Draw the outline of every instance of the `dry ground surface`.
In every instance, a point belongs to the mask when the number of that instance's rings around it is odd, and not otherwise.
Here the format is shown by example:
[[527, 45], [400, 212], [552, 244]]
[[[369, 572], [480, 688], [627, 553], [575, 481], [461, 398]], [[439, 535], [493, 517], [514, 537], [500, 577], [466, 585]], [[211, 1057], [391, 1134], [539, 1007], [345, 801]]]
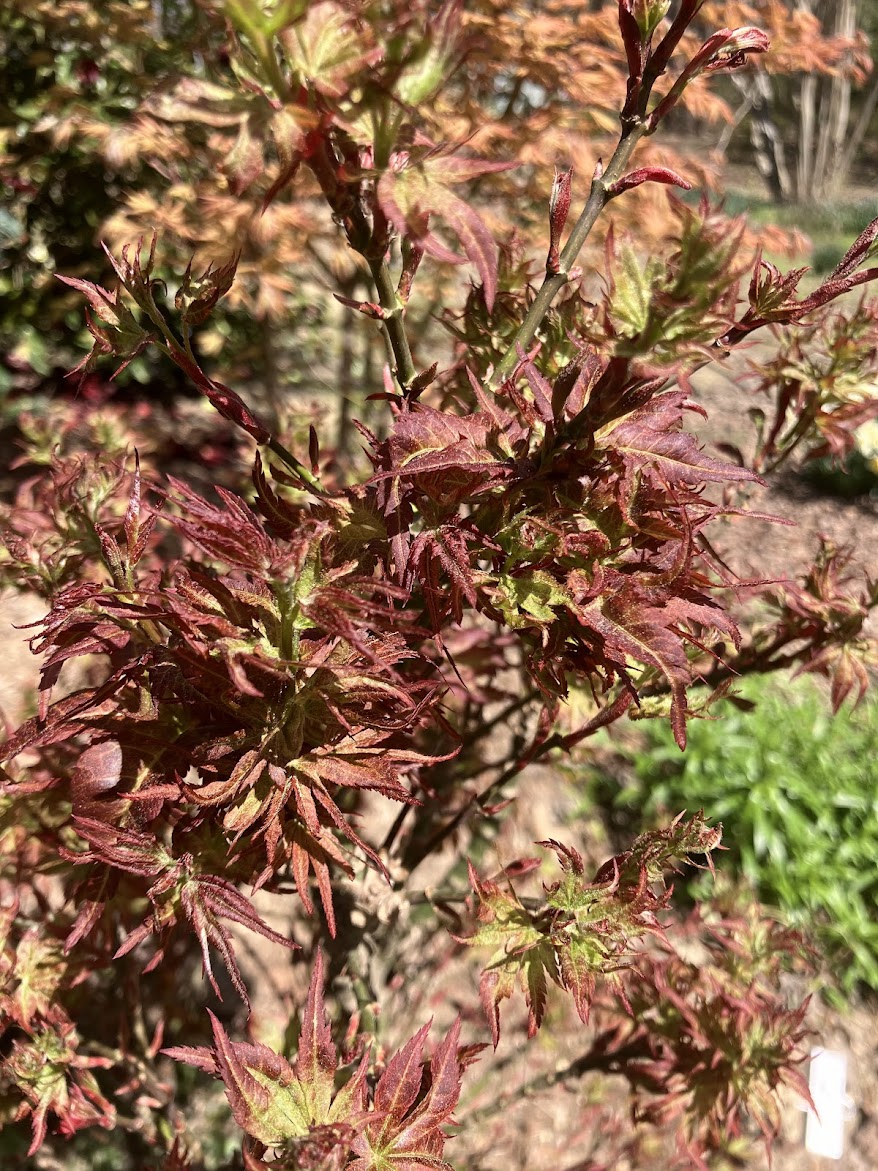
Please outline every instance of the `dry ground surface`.
[[[710, 538], [740, 577], [796, 577], [811, 563], [821, 533], [840, 546], [851, 546], [857, 562], [874, 575], [878, 570], [878, 499], [872, 494], [845, 501], [823, 495], [798, 475], [794, 468], [782, 468], [767, 487], [748, 488], [747, 504], [753, 511], [769, 513], [795, 523], [791, 527], [758, 520], [733, 520], [710, 529]], [[735, 354], [726, 366], [714, 366], [693, 378], [695, 398], [709, 412], [707, 421], [696, 420], [691, 428], [708, 441], [739, 445], [746, 455], [752, 450], [753, 430], [745, 413], [749, 407], [761, 404], [740, 384], [746, 362]], [[761, 349], [753, 348], [746, 359], [756, 361]]]

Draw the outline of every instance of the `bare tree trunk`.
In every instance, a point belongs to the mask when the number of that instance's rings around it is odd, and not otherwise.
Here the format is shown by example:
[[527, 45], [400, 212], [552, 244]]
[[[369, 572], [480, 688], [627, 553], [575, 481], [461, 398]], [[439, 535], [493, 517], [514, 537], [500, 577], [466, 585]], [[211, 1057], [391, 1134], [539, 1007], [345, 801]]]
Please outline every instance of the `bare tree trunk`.
[[720, 142], [720, 149], [724, 150], [733, 130], [748, 113], [752, 112], [750, 123], [750, 138], [758, 171], [766, 183], [772, 198], [779, 202], [788, 202], [793, 196], [793, 186], [787, 165], [783, 138], [775, 121], [773, 111], [773, 93], [769, 76], [760, 70], [746, 75], [732, 75], [732, 80], [744, 97], [744, 101], [736, 114], [734, 122]]
[[[840, 172], [840, 164], [850, 117], [851, 101], [851, 81], [846, 69], [850, 63], [849, 58], [841, 63], [844, 72], [831, 78], [825, 86], [821, 109], [820, 128], [810, 198], [815, 201], [825, 198], [836, 192], [847, 177]], [[853, 37], [856, 30], [856, 0], [836, 0], [833, 34], [842, 37]]]
[[[804, 77], [800, 92], [800, 132], [797, 174], [797, 196], [800, 202], [819, 202], [836, 194], [845, 181], [854, 156], [848, 148], [848, 131], [850, 122], [852, 81], [850, 75], [851, 57], [850, 50], [841, 63], [837, 74], [820, 82], [814, 74]], [[857, 29], [858, 0], [832, 0], [832, 36], [853, 39]], [[799, 8], [811, 12], [815, 11], [813, 0], [799, 0]], [[817, 14], [828, 13], [825, 5], [818, 5]]]
[[820, 88], [815, 149], [811, 172], [810, 189], [807, 194], [809, 202], [816, 203], [821, 201], [825, 187], [830, 161], [829, 151], [832, 137], [831, 126], [836, 104], [835, 78], [828, 83], [824, 83]]
[[812, 188], [813, 152], [815, 117], [817, 94], [817, 78], [811, 74], [803, 79], [800, 91], [800, 120], [797, 165], [797, 197], [800, 202], [807, 202]]
[[839, 161], [839, 167], [841, 174], [847, 176], [867, 134], [878, 103], [878, 77], [876, 77], [865, 100], [856, 123], [852, 131], [846, 138], [844, 149]]

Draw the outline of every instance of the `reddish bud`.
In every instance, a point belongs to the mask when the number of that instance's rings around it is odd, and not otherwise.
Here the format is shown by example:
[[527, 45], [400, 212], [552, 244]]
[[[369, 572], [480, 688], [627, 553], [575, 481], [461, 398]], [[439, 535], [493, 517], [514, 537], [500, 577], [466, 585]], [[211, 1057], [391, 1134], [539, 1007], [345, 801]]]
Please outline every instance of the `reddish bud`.
[[209, 317], [220, 298], [228, 292], [234, 281], [236, 269], [240, 256], [240, 252], [230, 258], [226, 264], [219, 267], [209, 266], [200, 277], [193, 278], [191, 272], [192, 264], [191, 260], [184, 274], [182, 283], [175, 296], [175, 306], [181, 313], [183, 322], [188, 326], [201, 324]]
[[723, 28], [706, 41], [690, 65], [714, 71], [723, 68], [734, 68], [743, 63], [744, 56], [749, 53], [764, 53], [770, 49], [770, 39], [764, 31], [752, 26], [747, 26], [732, 30]]
[[760, 256], [754, 268], [749, 288], [749, 300], [752, 309], [759, 314], [763, 315], [784, 306], [794, 298], [795, 291], [807, 268], [796, 269], [787, 274], [782, 274], [775, 265], [765, 261]]
[[411, 293], [412, 283], [424, 254], [425, 249], [423, 241], [412, 235], [405, 235], [401, 241], [402, 263], [402, 269], [397, 290], [397, 296], [403, 304], [407, 303]]
[[635, 20], [644, 43], [648, 43], [655, 29], [666, 15], [670, 6], [670, 0], [622, 0], [623, 5]]
[[746, 63], [747, 54], [768, 52], [770, 45], [769, 37], [761, 30], [752, 26], [745, 26], [737, 29], [722, 29], [711, 36], [687, 65], [669, 92], [652, 113], [649, 119], [650, 131], [654, 130], [660, 120], [679, 100], [687, 85], [702, 73], [736, 69]]
[[430, 367], [417, 374], [412, 381], [407, 397], [411, 401], [416, 401], [423, 392], [434, 380], [436, 376], [438, 368], [438, 363], [433, 363]]
[[546, 266], [547, 272], [551, 275], [558, 274], [560, 267], [560, 241], [569, 213], [571, 201], [571, 191], [573, 168], [561, 171], [556, 168], [550, 200], [549, 218], [550, 228], [550, 246]]
[[832, 273], [830, 279], [844, 278], [852, 273], [862, 262], [873, 258], [877, 250], [876, 245], [878, 238], [878, 217], [871, 222], [850, 247]]
[[646, 182], [653, 182], [680, 187], [684, 190], [691, 190], [692, 186], [688, 181], [669, 168], [654, 166], [637, 169], [626, 174], [608, 188], [608, 194], [611, 199]]
[[337, 293], [332, 294], [336, 300], [347, 307], [354, 309], [375, 320], [385, 320], [388, 314], [386, 310], [376, 303], [367, 301], [361, 301], [347, 297]]
[[629, 89], [638, 82], [642, 75], [645, 58], [645, 42], [642, 31], [634, 14], [632, 0], [619, 0], [618, 7], [619, 28], [626, 54], [629, 74]]

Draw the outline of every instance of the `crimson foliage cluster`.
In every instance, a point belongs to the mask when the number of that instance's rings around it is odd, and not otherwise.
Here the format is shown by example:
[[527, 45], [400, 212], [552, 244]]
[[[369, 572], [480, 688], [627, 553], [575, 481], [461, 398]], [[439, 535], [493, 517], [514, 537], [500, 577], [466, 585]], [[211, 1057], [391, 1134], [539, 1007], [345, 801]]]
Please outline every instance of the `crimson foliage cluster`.
[[[43, 658], [37, 713], [6, 739], [2, 780], [2, 879], [7, 898], [0, 923], [0, 1091], [6, 1118], [31, 1121], [31, 1150], [95, 1126], [124, 1134], [132, 1164], [173, 1170], [201, 1164], [185, 1103], [195, 1093], [183, 1066], [223, 1083], [244, 1146], [228, 1167], [445, 1168], [446, 1129], [482, 1043], [461, 1044], [459, 1018], [427, 1058], [428, 1023], [390, 1053], [378, 1008], [414, 970], [415, 906], [433, 916], [426, 956], [437, 971], [468, 944], [484, 961], [480, 993], [495, 1050], [501, 1042], [501, 1004], [523, 990], [529, 1036], [543, 1025], [551, 984], [569, 993], [582, 1025], [581, 1054], [563, 1077], [601, 1070], [627, 1078], [636, 1116], [675, 1135], [673, 1158], [693, 1166], [733, 1144], [749, 1114], [770, 1140], [778, 1125], [777, 1089], [799, 1087], [804, 1007], [784, 1007], [778, 972], [799, 941], [732, 897], [670, 926], [668, 872], [681, 863], [709, 864], [722, 834], [701, 812], [644, 835], [593, 873], [572, 844], [541, 842], [555, 876], [534, 896], [521, 892], [538, 859], [491, 867], [488, 832], [527, 763], [566, 751], [626, 714], [670, 719], [681, 750], [688, 720], [706, 714], [740, 674], [798, 666], [830, 677], [835, 705], [865, 690], [871, 646], [863, 630], [877, 591], [848, 579], [842, 554], [826, 546], [804, 583], [746, 583], [766, 604], [743, 632], [729, 610], [738, 585], [707, 536], [719, 518], [746, 516], [743, 491], [796, 447], [842, 452], [872, 407], [834, 400], [819, 380], [789, 388], [785, 365], [762, 390], [776, 396], [776, 417], [753, 456], [709, 454], [683, 422], [699, 412], [688, 377], [765, 326], [823, 329], [848, 340], [845, 371], [860, 368], [878, 330], [868, 305], [827, 318], [829, 304], [871, 279], [878, 221], [857, 240], [826, 282], [800, 298], [801, 279], [758, 258], [741, 307], [740, 226], [703, 204], [675, 203], [676, 237], [665, 255], [644, 259], [633, 240], [608, 235], [600, 281], [574, 266], [605, 205], [646, 182], [690, 186], [667, 167], [630, 168], [630, 157], [700, 75], [737, 68], [769, 46], [757, 28], [720, 29], [690, 50], [701, 0], [636, 0], [619, 0], [619, 26], [629, 74], [616, 153], [586, 181], [560, 169], [551, 188], [545, 276], [538, 288], [513, 245], [498, 246], [477, 201], [506, 162], [475, 158], [465, 144], [430, 141], [427, 107], [462, 59], [460, 4], [322, 3], [288, 0], [270, 7], [228, 0], [224, 10], [238, 91], [186, 83], [188, 109], [248, 108], [233, 166], [239, 187], [263, 183], [266, 207], [310, 174], [341, 236], [374, 285], [374, 300], [339, 299], [377, 322], [389, 355], [379, 424], [360, 427], [369, 463], [362, 475], [321, 452], [316, 433], [300, 459], [243, 398], [207, 371], [192, 339], [235, 280], [235, 262], [182, 276], [174, 298], [155, 274], [156, 240], [114, 256], [116, 290], [62, 276], [88, 300], [93, 354], [127, 361], [156, 346], [256, 448], [251, 485], [200, 492], [180, 480], [142, 475], [139, 460], [57, 450], [45, 470], [27, 480], [5, 522], [5, 581], [42, 594], [50, 607], [32, 642]], [[243, 928], [311, 957], [312, 973], [295, 1054], [231, 1037], [250, 992], [237, 957]], [[433, 263], [467, 259], [479, 275], [461, 316], [446, 315], [448, 364], [418, 360], [426, 340], [408, 334], [406, 306]], [[295, 941], [256, 911], [257, 890], [295, 895]], [[417, 868], [439, 860], [450, 887], [423, 891]], [[570, 691], [587, 696], [593, 711], [576, 727], [565, 714]], [[333, 1041], [326, 1004], [351, 1020], [343, 1045]], [[485, 746], [508, 726], [502, 761], [492, 766]], [[486, 1029], [462, 997], [461, 1017], [475, 1039]], [[214, 1009], [211, 1045], [199, 1045], [212, 988]], [[457, 862], [471, 849], [467, 910]], [[58, 693], [72, 659], [91, 664]], [[638, 1127], [618, 1140], [632, 1158]], [[587, 199], [568, 231], [578, 188]]]

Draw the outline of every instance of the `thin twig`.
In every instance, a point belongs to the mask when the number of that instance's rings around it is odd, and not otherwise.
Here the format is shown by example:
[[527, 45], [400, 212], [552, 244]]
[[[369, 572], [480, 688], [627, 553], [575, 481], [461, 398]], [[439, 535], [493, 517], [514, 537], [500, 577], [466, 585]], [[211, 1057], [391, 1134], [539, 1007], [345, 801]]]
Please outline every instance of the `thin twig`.
[[555, 274], [547, 274], [525, 317], [506, 351], [488, 381], [489, 387], [496, 388], [510, 376], [519, 360], [519, 348], [525, 349], [538, 331], [556, 296], [569, 280], [571, 271], [602, 210], [612, 197], [609, 189], [623, 174], [637, 144], [647, 131], [646, 122], [636, 118], [625, 125], [606, 172], [593, 178], [587, 202], [560, 256], [560, 271]]
[[[506, 722], [517, 712], [523, 709], [540, 695], [537, 689], [531, 689], [512, 701], [487, 722], [481, 724], [468, 736], [464, 737], [461, 744], [461, 754], [483, 738], [498, 725]], [[416, 807], [407, 805], [401, 808], [389, 830], [381, 846], [382, 851], [389, 851], [395, 843], [409, 812]], [[496, 762], [486, 764], [474, 772], [470, 770], [467, 775], [469, 780], [473, 780], [484, 772], [497, 766]], [[448, 763], [453, 764], [460, 760], [459, 756]]]
[[436, 851], [449, 836], [467, 820], [475, 812], [476, 808], [483, 808], [498, 796], [507, 783], [514, 778], [528, 765], [540, 759], [553, 749], [561, 746], [562, 738], [554, 733], [524, 760], [517, 760], [509, 766], [483, 790], [479, 793], [471, 795], [469, 799], [448, 822], [441, 826], [423, 843], [414, 852], [414, 858], [409, 860], [409, 868], [412, 872], [423, 859]]

